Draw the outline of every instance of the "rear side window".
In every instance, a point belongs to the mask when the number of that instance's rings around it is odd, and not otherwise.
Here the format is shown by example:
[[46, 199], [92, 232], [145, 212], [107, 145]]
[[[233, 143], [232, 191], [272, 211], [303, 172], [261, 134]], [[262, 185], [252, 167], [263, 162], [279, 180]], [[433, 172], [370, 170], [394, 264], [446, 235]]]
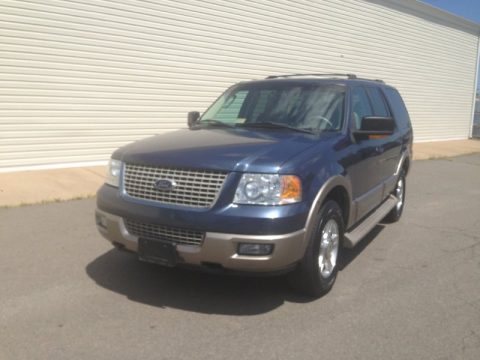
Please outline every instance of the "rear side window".
[[366, 116], [371, 116], [373, 113], [366, 91], [363, 87], [354, 87], [352, 90], [352, 97], [351, 101], [352, 103], [352, 116], [353, 124], [356, 129], [360, 129], [361, 123], [362, 118]]
[[389, 104], [396, 122], [399, 127], [403, 129], [410, 127], [410, 121], [407, 109], [398, 91], [392, 88], [386, 88], [385, 91], [387, 98]]
[[385, 117], [389, 116], [388, 110], [385, 103], [383, 96], [380, 92], [378, 88], [374, 87], [368, 87], [367, 90], [369, 96], [372, 103], [374, 114], [376, 116]]

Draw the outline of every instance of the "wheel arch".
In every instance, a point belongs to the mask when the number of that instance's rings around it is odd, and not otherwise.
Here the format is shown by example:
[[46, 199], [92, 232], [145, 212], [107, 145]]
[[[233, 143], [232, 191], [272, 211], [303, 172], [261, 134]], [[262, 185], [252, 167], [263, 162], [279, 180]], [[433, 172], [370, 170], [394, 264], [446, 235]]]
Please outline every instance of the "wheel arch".
[[405, 173], [406, 176], [408, 172], [409, 172], [411, 164], [410, 161], [410, 153], [407, 148], [403, 153], [398, 164], [395, 172], [395, 176], [399, 176], [398, 175], [402, 169]]
[[409, 156], [406, 156], [403, 162], [401, 169], [404, 171], [405, 175], [407, 175], [410, 169], [410, 160]]
[[353, 217], [353, 213], [351, 185], [349, 181], [346, 177], [340, 175], [336, 175], [327, 180], [322, 186], [315, 196], [308, 215], [305, 228], [307, 238], [309, 238], [313, 229], [312, 225], [315, 221], [317, 215], [321, 207], [327, 200], [332, 199], [336, 201], [342, 209], [342, 212], [345, 223], [345, 228], [348, 228], [350, 222]]
[[342, 216], [345, 226], [348, 224], [350, 216], [350, 209], [351, 205], [349, 195], [345, 187], [341, 185], [337, 185], [328, 192], [320, 206], [322, 206], [329, 200], [335, 201], [340, 207], [342, 211]]

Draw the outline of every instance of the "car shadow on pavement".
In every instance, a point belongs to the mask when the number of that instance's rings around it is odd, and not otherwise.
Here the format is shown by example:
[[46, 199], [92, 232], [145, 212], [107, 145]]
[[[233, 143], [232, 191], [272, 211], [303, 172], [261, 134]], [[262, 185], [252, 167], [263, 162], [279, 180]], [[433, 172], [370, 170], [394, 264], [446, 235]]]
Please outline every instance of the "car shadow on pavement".
[[[239, 315], [255, 315], [269, 312], [280, 306], [285, 302], [307, 303], [314, 299], [295, 294], [290, 288], [284, 276], [266, 277], [253, 277], [212, 274], [178, 268], [167, 268], [138, 261], [135, 255], [112, 249], [97, 258], [87, 265], [86, 269], [87, 275], [100, 286], [109, 290], [123, 295], [133, 301], [161, 308], [172, 308], [208, 314]], [[354, 249], [345, 251], [342, 262], [338, 265], [341, 271], [358, 256], [378, 234], [384, 227], [378, 226]]]
[[341, 271], [346, 268], [350, 263], [354, 261], [356, 257], [360, 255], [363, 251], [380, 233], [386, 227], [382, 224], [377, 224], [353, 249], [349, 249], [345, 248], [343, 250], [342, 256], [338, 264], [340, 272]]
[[242, 315], [254, 315], [268, 312], [280, 306], [286, 301], [309, 301], [309, 299], [295, 298], [282, 276], [270, 277], [245, 277], [217, 274], [212, 274], [178, 268], [168, 268], [138, 261], [135, 255], [113, 249], [100, 256], [87, 265], [86, 270], [87, 274], [99, 285], [114, 292], [125, 295], [130, 300], [162, 308], [173, 308], [209, 314]]

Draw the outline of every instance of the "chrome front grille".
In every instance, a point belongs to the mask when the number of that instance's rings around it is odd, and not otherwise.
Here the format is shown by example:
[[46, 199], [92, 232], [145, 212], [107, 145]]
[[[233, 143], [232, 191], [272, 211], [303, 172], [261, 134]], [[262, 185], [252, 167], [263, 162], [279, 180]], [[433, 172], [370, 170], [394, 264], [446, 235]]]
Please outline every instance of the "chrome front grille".
[[124, 221], [127, 231], [131, 234], [138, 237], [153, 240], [157, 240], [186, 245], [195, 245], [199, 246], [202, 244], [204, 237], [204, 233], [199, 231], [194, 231], [186, 229], [172, 227], [154, 224], [150, 224], [139, 222], [129, 219], [124, 219]]
[[[127, 194], [132, 197], [154, 201], [161, 203], [181, 205], [198, 208], [208, 208], [212, 206], [216, 199], [228, 174], [224, 172], [205, 170], [194, 170], [160, 167], [126, 164], [124, 174], [124, 187]], [[171, 190], [160, 190], [155, 187], [155, 183], [161, 179], [165, 179], [170, 180], [175, 183], [175, 187]]]

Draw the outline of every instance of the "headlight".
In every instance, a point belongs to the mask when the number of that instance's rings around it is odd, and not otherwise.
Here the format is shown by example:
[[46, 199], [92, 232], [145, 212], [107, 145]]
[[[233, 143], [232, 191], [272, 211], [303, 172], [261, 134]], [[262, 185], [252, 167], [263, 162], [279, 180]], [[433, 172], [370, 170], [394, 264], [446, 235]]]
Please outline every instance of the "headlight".
[[301, 181], [297, 176], [291, 175], [265, 174], [244, 174], [241, 179], [237, 188], [234, 199], [234, 203], [239, 204], [275, 205], [289, 204], [293, 203], [300, 202], [302, 196]]
[[109, 160], [107, 172], [106, 183], [115, 187], [119, 187], [120, 175], [122, 166], [122, 162], [118, 160], [112, 159]]

